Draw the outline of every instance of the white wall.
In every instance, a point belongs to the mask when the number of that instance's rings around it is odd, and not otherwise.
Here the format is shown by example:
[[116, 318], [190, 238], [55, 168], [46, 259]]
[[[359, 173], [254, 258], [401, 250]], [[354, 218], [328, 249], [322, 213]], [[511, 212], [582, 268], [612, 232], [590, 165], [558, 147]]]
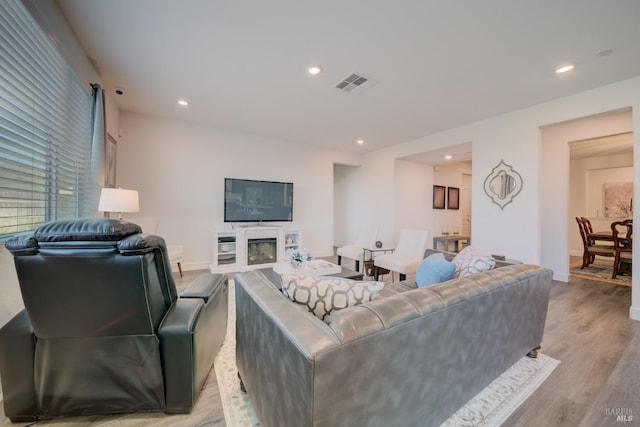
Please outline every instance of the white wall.
[[[472, 170], [473, 246], [485, 253], [501, 253], [524, 262], [540, 264], [554, 270], [554, 278], [567, 280], [568, 274], [568, 219], [569, 165], [568, 148], [561, 146], [546, 147], [543, 158], [541, 127], [608, 112], [630, 109], [640, 112], [640, 77], [628, 80], [514, 112], [396, 145], [364, 156], [362, 167], [358, 168], [357, 179], [360, 185], [358, 192], [368, 198], [374, 191], [393, 193], [395, 160], [410, 155], [471, 141], [473, 161]], [[484, 179], [501, 159], [512, 166], [523, 177], [523, 189], [513, 202], [501, 209], [490, 201], [482, 189]], [[376, 219], [387, 226], [396, 224], [396, 211], [391, 207], [382, 205], [375, 209]], [[635, 274], [631, 314], [634, 319], [640, 319], [640, 278]], [[354, 210], [354, 216], [375, 208], [370, 203], [364, 203]], [[634, 146], [639, 142], [640, 121], [633, 120]], [[634, 150], [634, 164], [639, 164], [640, 150]], [[639, 182], [640, 167], [635, 169], [634, 181]], [[634, 198], [638, 200], [639, 185], [634, 190]]]
[[[350, 194], [342, 201], [351, 205], [343, 209], [350, 217], [345, 219], [345, 223], [352, 224], [356, 231], [363, 217], [367, 223], [374, 223], [380, 226], [379, 239], [392, 247], [397, 242], [400, 228], [421, 228], [429, 231], [429, 248], [432, 244], [432, 236], [440, 234], [444, 225], [460, 226], [460, 211], [446, 210], [432, 210], [432, 194], [434, 184], [462, 188], [462, 175], [472, 173], [471, 165], [459, 163], [434, 167], [400, 159], [387, 154], [385, 149], [385, 156], [374, 152], [364, 156], [363, 165], [357, 168], [351, 168], [348, 175], [349, 183], [345, 183], [349, 188]], [[353, 240], [358, 236], [354, 235], [349, 238]]]
[[335, 246], [342, 246], [351, 244], [358, 239], [360, 227], [369, 224], [352, 224], [348, 222], [349, 218], [353, 218], [349, 210], [353, 205], [349, 202], [351, 195], [356, 193], [354, 180], [350, 177], [359, 166], [336, 164], [334, 166], [334, 193], [333, 197], [334, 201], [334, 220], [333, 241]]
[[210, 230], [231, 230], [231, 225], [223, 222], [223, 184], [226, 177], [294, 182], [294, 201], [293, 222], [278, 225], [300, 227], [303, 231], [303, 246], [315, 256], [325, 256], [333, 254], [334, 182], [334, 163], [355, 164], [358, 160], [356, 156], [254, 135], [241, 133], [132, 113], [122, 113], [119, 121], [124, 134], [120, 140], [118, 152], [118, 186], [139, 190], [141, 210], [139, 214], [125, 216], [133, 221], [138, 217], [158, 217], [158, 232], [171, 244], [184, 245], [183, 267], [188, 270], [207, 268], [212, 254], [212, 239]]
[[[386, 203], [392, 200], [395, 210], [395, 219], [394, 236], [398, 236], [401, 228], [418, 229], [423, 229], [429, 231], [429, 237], [433, 237], [432, 225], [434, 213], [432, 206], [432, 193], [434, 180], [433, 175], [433, 166], [401, 160], [395, 160], [394, 170], [395, 174], [394, 179], [395, 185], [394, 194], [388, 195], [380, 195], [380, 203]], [[397, 240], [383, 241], [386, 246], [395, 247]]]

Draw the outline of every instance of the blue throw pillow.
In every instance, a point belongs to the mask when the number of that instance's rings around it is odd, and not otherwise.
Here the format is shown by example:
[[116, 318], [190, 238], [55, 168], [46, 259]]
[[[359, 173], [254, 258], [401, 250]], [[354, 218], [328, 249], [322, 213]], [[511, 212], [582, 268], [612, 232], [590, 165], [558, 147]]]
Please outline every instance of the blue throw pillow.
[[417, 270], [416, 275], [416, 283], [419, 288], [439, 283], [453, 279], [455, 274], [456, 264], [446, 261], [443, 253], [431, 254], [423, 260]]

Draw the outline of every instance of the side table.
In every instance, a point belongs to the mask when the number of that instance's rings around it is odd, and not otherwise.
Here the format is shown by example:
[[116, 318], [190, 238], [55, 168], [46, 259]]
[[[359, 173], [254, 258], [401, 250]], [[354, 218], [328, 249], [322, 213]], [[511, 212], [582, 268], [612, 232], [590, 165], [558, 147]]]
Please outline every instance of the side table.
[[439, 242], [443, 243], [445, 252], [448, 251], [449, 242], [454, 242], [454, 252], [459, 252], [459, 241], [467, 241], [470, 246], [470, 236], [460, 235], [443, 235], [441, 236], [437, 236], [433, 237], [433, 249], [437, 249], [437, 243]]
[[[371, 248], [363, 247], [363, 271], [366, 276], [371, 277], [375, 277], [374, 270], [374, 254], [380, 252], [384, 253], [393, 252], [396, 248]], [[388, 274], [390, 271], [386, 269], [379, 268], [379, 274]], [[368, 252], [368, 257], [366, 256]]]

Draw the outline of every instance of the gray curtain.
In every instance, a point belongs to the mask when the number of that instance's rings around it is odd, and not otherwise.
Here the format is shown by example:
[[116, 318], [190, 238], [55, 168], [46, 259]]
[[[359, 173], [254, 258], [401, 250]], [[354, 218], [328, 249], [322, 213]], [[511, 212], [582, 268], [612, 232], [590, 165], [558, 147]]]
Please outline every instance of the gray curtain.
[[90, 170], [90, 176], [88, 182], [90, 182], [92, 187], [92, 191], [90, 191], [90, 206], [92, 214], [97, 214], [97, 210], [101, 189], [105, 183], [105, 149], [107, 141], [106, 120], [104, 89], [98, 84], [92, 84], [93, 92], [93, 117], [92, 136]]

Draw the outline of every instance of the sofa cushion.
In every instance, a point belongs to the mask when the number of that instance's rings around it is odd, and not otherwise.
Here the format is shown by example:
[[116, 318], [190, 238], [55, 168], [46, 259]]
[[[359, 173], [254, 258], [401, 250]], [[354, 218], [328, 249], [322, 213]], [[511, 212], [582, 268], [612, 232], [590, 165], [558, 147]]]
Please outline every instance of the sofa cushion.
[[348, 279], [325, 277], [315, 277], [299, 275], [282, 275], [282, 292], [293, 302], [303, 305], [317, 317], [323, 320], [333, 311], [361, 304], [377, 298], [384, 286], [384, 282], [368, 281], [357, 281]]
[[391, 296], [406, 292], [410, 290], [413, 290], [417, 288], [415, 280], [407, 280], [396, 282], [386, 284], [380, 293], [380, 297], [382, 298]]
[[467, 246], [453, 258], [453, 262], [456, 266], [455, 277], [461, 278], [473, 274], [493, 269], [495, 266], [495, 259], [489, 256], [484, 256], [480, 254], [471, 246]]
[[416, 283], [418, 287], [423, 287], [447, 281], [454, 278], [456, 270], [456, 264], [445, 259], [444, 253], [438, 253], [427, 256], [421, 263], [416, 272]]

